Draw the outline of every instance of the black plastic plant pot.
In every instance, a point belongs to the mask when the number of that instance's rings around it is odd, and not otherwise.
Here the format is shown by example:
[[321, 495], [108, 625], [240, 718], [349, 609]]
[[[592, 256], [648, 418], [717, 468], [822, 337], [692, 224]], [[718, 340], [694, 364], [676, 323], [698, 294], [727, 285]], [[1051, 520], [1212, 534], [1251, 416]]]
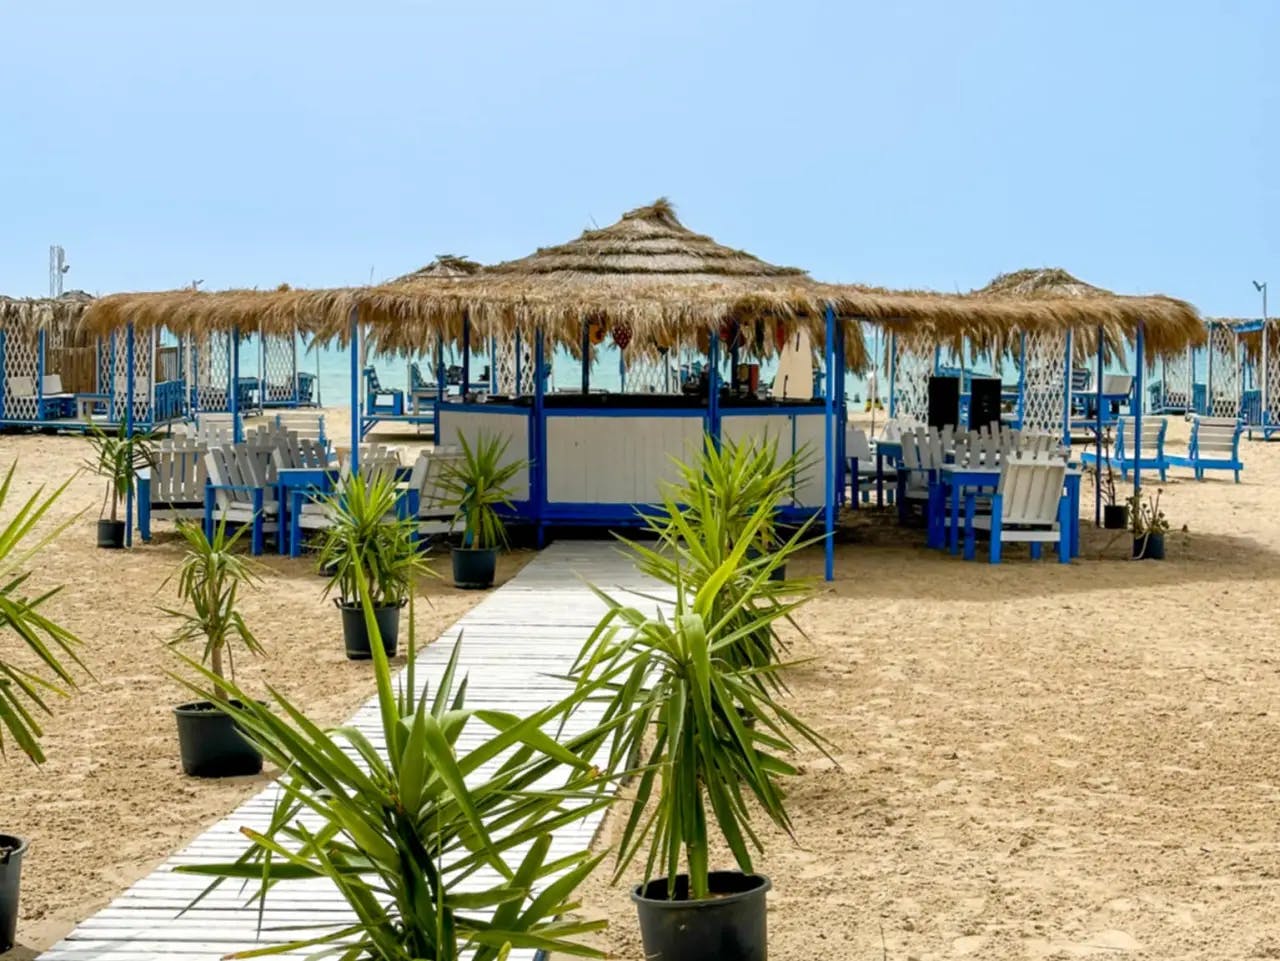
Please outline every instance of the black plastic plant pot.
[[175, 708], [182, 767], [185, 774], [196, 777], [211, 778], [253, 775], [262, 772], [263, 760], [261, 754], [243, 735], [235, 724], [233, 717], [210, 701], [186, 703]]
[[[338, 604], [342, 614], [344, 638], [347, 658], [354, 660], [363, 660], [372, 658], [371, 643], [365, 620], [362, 605]], [[388, 658], [396, 656], [400, 615], [403, 604], [374, 607], [374, 613], [383, 648]]]
[[[785, 562], [776, 566], [770, 573], [769, 580], [778, 582], [785, 581], [786, 577], [786, 566]], [[744, 554], [744, 560], [749, 561], [754, 561], [760, 559], [763, 555], [757, 548], [749, 546]]]
[[97, 524], [97, 545], [101, 548], [118, 549], [123, 548], [125, 540], [125, 521], [99, 520]]
[[1163, 560], [1165, 556], [1164, 533], [1152, 533], [1133, 537], [1133, 551], [1132, 555], [1134, 559], [1142, 559]]
[[21, 864], [28, 844], [25, 840], [14, 836], [0, 834], [0, 955], [9, 950], [15, 944], [18, 914]]
[[667, 879], [658, 879], [634, 888], [632, 898], [637, 906], [645, 957], [651, 961], [767, 961], [766, 895], [772, 885], [767, 877], [736, 872], [709, 872], [710, 898], [694, 901], [688, 899], [688, 879], [686, 875], [677, 875], [674, 898], [669, 900]]
[[494, 548], [477, 549], [454, 547], [452, 551], [452, 562], [455, 586], [462, 589], [489, 589], [493, 584], [495, 579], [498, 550]]
[[1103, 505], [1103, 528], [1109, 530], [1124, 530], [1128, 525], [1128, 506], [1124, 504]]

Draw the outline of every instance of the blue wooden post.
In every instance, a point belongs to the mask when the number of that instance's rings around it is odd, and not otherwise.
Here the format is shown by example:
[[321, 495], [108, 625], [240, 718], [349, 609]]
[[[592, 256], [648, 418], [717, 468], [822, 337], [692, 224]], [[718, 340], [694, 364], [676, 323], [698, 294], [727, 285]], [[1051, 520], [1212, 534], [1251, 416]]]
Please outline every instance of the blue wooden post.
[[836, 349], [837, 365], [836, 449], [837, 502], [843, 506], [845, 500], [846, 468], [847, 459], [846, 442], [847, 404], [847, 361], [845, 339], [845, 318], [837, 318], [837, 326]]
[[897, 402], [896, 397], [896, 343], [897, 337], [896, 332], [890, 334], [888, 368], [888, 383], [889, 405], [888, 413], [890, 419], [896, 417]]
[[[133, 437], [133, 408], [135, 384], [134, 359], [134, 326], [130, 322], [127, 327], [126, 342], [126, 386], [125, 431], [126, 437]], [[131, 482], [126, 492], [125, 519], [125, 544], [127, 548], [132, 544], [133, 486]]]
[[351, 474], [356, 474], [359, 469], [359, 453], [363, 430], [361, 379], [362, 373], [361, 365], [360, 334], [358, 320], [358, 308], [352, 306], [350, 313], [350, 342], [349, 347], [351, 358], [350, 362], [351, 412], [351, 449], [350, 454]]
[[444, 361], [444, 339], [442, 333], [437, 339], [435, 364], [436, 370], [437, 403], [443, 403], [445, 396], [447, 374]]
[[1073, 332], [1069, 329], [1066, 333], [1066, 339], [1064, 365], [1063, 437], [1063, 444], [1070, 447], [1071, 437], [1071, 424], [1073, 356]]
[[[489, 353], [490, 359], [489, 370], [490, 374], [489, 381], [489, 392], [492, 394], [497, 393], [498, 386], [497, 373], [498, 362], [497, 353], [497, 342], [496, 337], [491, 336]], [[517, 360], [517, 369], [518, 367], [518, 358]]]
[[547, 497], [547, 474], [545, 400], [545, 378], [543, 374], [545, 359], [545, 334], [539, 327], [535, 333], [533, 403], [530, 428], [531, 444], [530, 497], [538, 548], [544, 546], [545, 531], [544, 520]]
[[835, 457], [835, 413], [834, 408], [836, 388], [835, 377], [836, 353], [836, 325], [833, 308], [828, 304], [825, 316], [826, 338], [825, 359], [826, 363], [824, 472], [825, 488], [824, 518], [825, 540], [825, 581], [834, 581], [835, 481], [834, 461]]
[[719, 334], [717, 330], [712, 329], [710, 336], [708, 351], [708, 400], [707, 415], [708, 421], [707, 430], [716, 448], [719, 449], [721, 436], [720, 411]]
[[513, 397], [519, 397], [522, 393], [522, 343], [519, 329], [514, 332], [514, 378]]
[[[233, 424], [233, 442], [238, 443], [243, 442], [243, 433], [240, 419], [239, 402], [240, 356], [240, 335], [237, 327], [230, 332], [231, 368], [230, 378], [229, 407]], [[132, 333], [130, 339], [130, 351], [132, 351]], [[132, 366], [130, 361], [130, 371]]]
[[619, 349], [619, 364], [620, 392], [626, 393], [626, 362], [625, 355], [620, 347]]
[[1145, 335], [1143, 322], [1139, 321], [1136, 334], [1135, 353], [1135, 399], [1133, 403], [1134, 427], [1134, 496], [1139, 496], [1141, 489], [1141, 469], [1143, 410], [1145, 354]]
[[1102, 410], [1103, 394], [1102, 382], [1105, 363], [1104, 328], [1100, 325], [1097, 330], [1097, 348], [1095, 397], [1095, 462], [1098, 468], [1097, 483], [1095, 483], [1095, 526], [1101, 526], [1102, 520], [1102, 472], [1104, 468], [1102, 444], [1103, 438], [1103, 414]]
[[461, 390], [464, 400], [469, 392], [471, 383], [470, 372], [470, 341], [471, 327], [469, 315], [465, 315], [463, 319], [462, 332], [462, 357], [461, 361], [462, 371], [462, 385]]
[[581, 392], [584, 397], [590, 393], [591, 346], [589, 326], [588, 322], [584, 319], [581, 326]]
[[42, 329], [38, 331], [37, 348], [35, 389], [37, 402], [36, 420], [44, 421], [43, 405], [43, 387], [45, 372], [46, 332]]

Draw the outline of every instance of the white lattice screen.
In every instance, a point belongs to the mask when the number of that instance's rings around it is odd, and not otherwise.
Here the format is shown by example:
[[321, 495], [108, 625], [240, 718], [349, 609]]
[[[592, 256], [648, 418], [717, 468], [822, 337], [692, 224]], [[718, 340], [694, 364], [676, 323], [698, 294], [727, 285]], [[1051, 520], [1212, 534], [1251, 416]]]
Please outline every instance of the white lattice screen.
[[189, 380], [195, 387], [195, 406], [198, 410], [211, 411], [229, 411], [228, 388], [231, 372], [230, 334], [218, 332], [207, 334], [195, 341], [189, 354], [195, 369]]
[[1265, 338], [1267, 357], [1266, 369], [1265, 408], [1263, 412], [1268, 423], [1274, 420], [1270, 414], [1280, 408], [1275, 399], [1280, 388], [1280, 343], [1270, 327], [1261, 334]]
[[625, 374], [625, 388], [627, 393], [660, 393], [677, 391], [679, 387], [678, 375], [671, 371], [672, 361], [669, 354], [644, 354], [633, 350], [624, 355], [626, 363]]
[[[14, 329], [5, 331], [4, 342], [4, 414], [6, 419], [19, 420], [37, 420], [38, 407], [34, 392], [37, 376], [38, 335], [34, 327], [26, 330]], [[27, 378], [31, 387], [31, 396], [17, 396], [14, 391], [13, 378]]]
[[1029, 332], [1025, 335], [1023, 351], [1023, 395], [1022, 430], [1061, 434], [1065, 432], [1064, 411], [1069, 410], [1068, 385], [1065, 372], [1065, 365], [1069, 347], [1069, 335], [1065, 330]]
[[900, 334], [894, 338], [893, 367], [894, 415], [898, 418], [909, 418], [924, 423], [928, 417], [928, 385], [930, 376], [934, 373], [935, 354], [934, 346], [921, 339]]
[[261, 343], [262, 376], [264, 382], [263, 397], [266, 402], [292, 401], [295, 397], [297, 380], [296, 362], [297, 358], [296, 335], [287, 337], [262, 336]]
[[1175, 354], [1163, 355], [1161, 363], [1161, 397], [1162, 405], [1167, 408], [1190, 409], [1192, 397], [1192, 371], [1190, 350], [1185, 350]]
[[[499, 394], [513, 396], [519, 393], [532, 394], [534, 387], [534, 343], [528, 337], [512, 335], [497, 336], [493, 342], [493, 368], [496, 375], [496, 389]], [[517, 343], [519, 348], [519, 355], [517, 358]]]
[[1208, 366], [1209, 415], [1219, 417], [1234, 417], [1239, 414], [1240, 398], [1239, 378], [1240, 374], [1237, 339], [1233, 331], [1225, 325], [1215, 324], [1210, 327]]
[[[134, 373], [132, 417], [135, 422], [149, 422], [151, 418], [153, 382], [153, 362], [156, 332], [136, 334], [133, 341], [133, 369]], [[116, 422], [125, 421], [128, 410], [129, 370], [128, 334], [121, 332], [113, 333], [112, 368], [112, 420]]]

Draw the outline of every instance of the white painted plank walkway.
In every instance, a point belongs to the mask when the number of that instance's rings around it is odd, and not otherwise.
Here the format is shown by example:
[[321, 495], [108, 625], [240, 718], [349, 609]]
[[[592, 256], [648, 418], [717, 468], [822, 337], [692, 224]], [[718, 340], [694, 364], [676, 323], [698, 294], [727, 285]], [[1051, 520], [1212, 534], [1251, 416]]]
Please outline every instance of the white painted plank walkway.
[[[245, 803], [73, 931], [40, 958], [44, 961], [213, 961], [229, 953], [317, 934], [353, 919], [339, 893], [325, 880], [279, 883], [269, 896], [260, 933], [257, 907], [246, 904], [252, 892], [228, 881], [193, 910], [177, 916], [207, 884], [207, 879], [173, 873], [174, 865], [231, 860], [247, 848], [240, 827], [266, 828], [277, 791], [273, 786]], [[435, 689], [458, 635], [463, 634], [460, 673], [469, 674], [468, 707], [493, 707], [522, 714], [554, 703], [567, 689], [567, 683], [546, 675], [565, 674], [605, 608], [581, 579], [586, 578], [610, 594], [618, 590], [670, 596], [660, 586], [641, 575], [613, 543], [564, 542], [542, 551], [512, 580], [490, 595], [418, 654], [417, 679]], [[598, 812], [554, 834], [550, 859], [588, 846], [604, 814]], [[351, 721], [382, 748], [376, 698], [365, 704]], [[601, 707], [586, 704], [576, 727], [596, 722]], [[532, 961], [533, 951], [512, 951], [511, 961]], [[656, 604], [633, 594], [630, 601], [642, 609]], [[481, 738], [479, 728], [470, 738], [464, 733], [461, 744]]]

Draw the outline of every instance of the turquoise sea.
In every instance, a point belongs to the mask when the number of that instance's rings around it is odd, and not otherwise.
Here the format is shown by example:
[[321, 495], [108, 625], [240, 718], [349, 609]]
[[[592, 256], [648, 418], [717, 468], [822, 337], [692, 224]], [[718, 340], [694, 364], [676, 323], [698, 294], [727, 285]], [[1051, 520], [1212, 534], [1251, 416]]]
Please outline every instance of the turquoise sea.
[[[328, 406], [350, 406], [350, 358], [344, 350], [322, 349], [299, 354], [300, 365], [304, 370], [318, 372], [322, 403]], [[616, 391], [621, 387], [620, 352], [612, 345], [600, 345], [591, 373], [591, 386]], [[407, 389], [409, 379], [407, 358], [372, 355], [368, 360], [377, 370], [380, 381], [387, 388]], [[555, 387], [573, 388], [581, 383], [580, 362], [564, 351], [557, 351], [552, 362], [552, 380]], [[881, 397], [887, 392], [888, 380], [884, 366], [882, 346], [873, 342], [867, 344], [878, 361], [875, 366], [875, 377]], [[848, 381], [849, 400], [863, 400], [867, 397], [868, 380], [865, 376], [851, 375]], [[1011, 363], [1005, 363], [999, 372], [993, 371], [991, 365], [977, 365], [977, 372], [989, 375], [997, 373], [1008, 383], [1017, 380], [1017, 368]], [[246, 343], [242, 357], [242, 373], [248, 377], [257, 357], [256, 344], [251, 340]], [[472, 356], [472, 376], [476, 379], [489, 362], [489, 358], [481, 354]], [[773, 377], [773, 365], [767, 362], [761, 365], [761, 380], [767, 383]], [[1108, 372], [1118, 372], [1133, 368], [1130, 363], [1108, 365]], [[418, 359], [424, 374], [430, 371], [431, 359], [425, 356]], [[446, 357], [446, 363], [461, 363], [458, 357]]]

